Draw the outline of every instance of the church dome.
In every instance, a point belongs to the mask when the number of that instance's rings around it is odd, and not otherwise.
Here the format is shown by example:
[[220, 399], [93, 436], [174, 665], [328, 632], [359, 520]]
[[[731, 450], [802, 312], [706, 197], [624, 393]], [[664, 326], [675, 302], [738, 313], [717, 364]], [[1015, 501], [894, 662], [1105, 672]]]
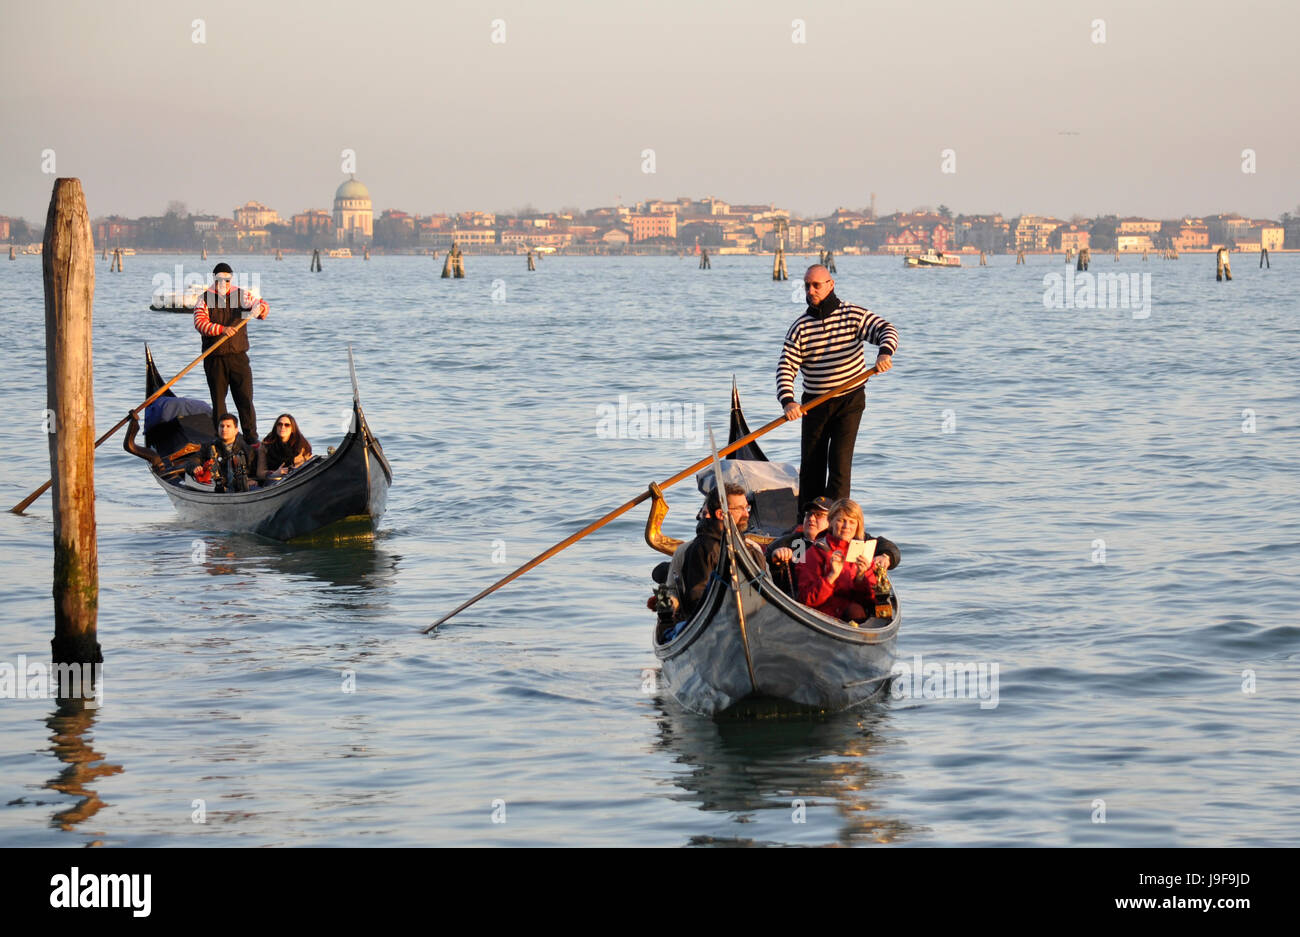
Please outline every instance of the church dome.
[[336, 191], [335, 200], [370, 200], [370, 195], [366, 186], [353, 177], [343, 182]]

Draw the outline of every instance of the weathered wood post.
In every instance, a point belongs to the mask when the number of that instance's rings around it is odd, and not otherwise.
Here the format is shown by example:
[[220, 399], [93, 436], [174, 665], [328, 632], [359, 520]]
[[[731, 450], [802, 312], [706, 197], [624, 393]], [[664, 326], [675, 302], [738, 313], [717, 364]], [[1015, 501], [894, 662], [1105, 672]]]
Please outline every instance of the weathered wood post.
[[1148, 257], [1148, 252], [1145, 248], [1142, 253], [1142, 261], [1147, 263]]
[[1065, 257], [1067, 264], [1073, 259], [1073, 249], [1068, 247], [1065, 251]]
[[462, 252], [457, 245], [453, 245], [453, 274], [454, 278], [465, 278], [465, 272]]
[[54, 663], [97, 663], [103, 661], [97, 637], [98, 577], [94, 480], [94, 421], [92, 351], [92, 311], [94, 288], [93, 242], [84, 195], [79, 178], [56, 179], [47, 216], [42, 257], [45, 303], [48, 441], [52, 484], [54, 555], [53, 571], [54, 637], [51, 643]]
[[527, 271], [535, 271], [536, 269], [535, 259], [533, 250], [530, 247], [527, 253]]
[[701, 248], [700, 254], [699, 269], [711, 269], [711, 262], [707, 248]]
[[783, 241], [778, 240], [774, 261], [772, 279], [775, 281], [788, 279], [787, 268], [784, 253], [784, 248]]
[[201, 259], [205, 261], [209, 258], [205, 247], [203, 247], [201, 251]]
[[1019, 265], [1025, 264], [1025, 256], [1023, 250], [1017, 250], [1017, 255], [1016, 264]]
[[979, 255], [979, 266], [987, 266], [987, 261], [986, 254], [984, 250], [980, 250]]
[[823, 264], [827, 269], [829, 274], [835, 274], [837, 270], [832, 250], [826, 250]]
[[367, 244], [364, 248], [363, 259], [367, 262], [370, 258], [370, 252], [369, 247]]
[[1226, 278], [1229, 282], [1232, 279], [1229, 256], [1226, 247], [1219, 247], [1216, 253], [1216, 281], [1222, 281]]
[[1114, 254], [1114, 262], [1118, 263], [1120, 259], [1120, 253], [1117, 247]]
[[275, 255], [275, 261], [279, 262], [283, 260], [282, 253], [281, 249], [277, 248]]
[[1080, 250], [1076, 264], [1076, 270], [1081, 271], [1087, 271], [1090, 263], [1090, 248], [1085, 247]]
[[453, 244], [451, 249], [449, 249], [445, 259], [441, 274], [441, 278], [451, 278], [452, 274], [452, 258], [455, 245]]
[[313, 253], [310, 266], [310, 272], [321, 272], [322, 268], [319, 249], [313, 249]]
[[1262, 247], [1260, 257], [1260, 267], [1264, 268], [1266, 264], [1270, 270], [1271, 268], [1271, 262], [1269, 259], [1267, 248]]
[[8, 258], [11, 262], [16, 259], [14, 246], [10, 243], [8, 251]]

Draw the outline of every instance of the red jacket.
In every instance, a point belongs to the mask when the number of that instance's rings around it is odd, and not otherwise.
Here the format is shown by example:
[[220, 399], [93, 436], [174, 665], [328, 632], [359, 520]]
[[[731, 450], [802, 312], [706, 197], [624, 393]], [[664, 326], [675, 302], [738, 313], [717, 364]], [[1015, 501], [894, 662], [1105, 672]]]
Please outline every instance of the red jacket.
[[[836, 539], [828, 533], [807, 549], [802, 563], [796, 564], [798, 601], [819, 610], [828, 605], [841, 606], [850, 601], [856, 601], [868, 609], [874, 601], [875, 572], [873, 568], [863, 580], [857, 580], [857, 565], [846, 562], [832, 585], [827, 580], [832, 570], [830, 559], [832, 552], [847, 553], [847, 542]], [[835, 608], [833, 613], [838, 614], [840, 608]]]

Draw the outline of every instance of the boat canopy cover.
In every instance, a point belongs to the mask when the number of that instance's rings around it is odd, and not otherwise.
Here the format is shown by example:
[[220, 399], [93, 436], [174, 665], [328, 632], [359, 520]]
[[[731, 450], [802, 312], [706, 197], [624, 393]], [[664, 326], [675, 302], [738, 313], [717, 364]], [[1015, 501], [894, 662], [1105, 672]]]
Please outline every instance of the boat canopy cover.
[[170, 396], [163, 396], [149, 405], [145, 412], [144, 427], [146, 434], [158, 424], [196, 414], [211, 414], [211, 406], [201, 399]]
[[[724, 484], [731, 483], [740, 484], [750, 495], [773, 489], [783, 489], [798, 493], [798, 469], [791, 463], [729, 459], [721, 461], [721, 468]], [[696, 476], [699, 491], [706, 496], [713, 490], [715, 483], [713, 466], [699, 471]]]

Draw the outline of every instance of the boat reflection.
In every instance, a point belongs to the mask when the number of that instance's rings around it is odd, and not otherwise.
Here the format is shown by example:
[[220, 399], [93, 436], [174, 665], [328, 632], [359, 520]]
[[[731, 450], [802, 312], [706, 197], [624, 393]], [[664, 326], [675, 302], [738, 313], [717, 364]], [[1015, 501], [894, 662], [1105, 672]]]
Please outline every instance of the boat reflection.
[[202, 566], [209, 575], [246, 575], [250, 568], [260, 568], [288, 577], [314, 579], [328, 586], [359, 592], [382, 589], [393, 583], [402, 556], [383, 549], [376, 540], [352, 540], [329, 544], [284, 544], [246, 535], [226, 535], [204, 540]]
[[[71, 832], [98, 812], [105, 805], [91, 786], [97, 779], [121, 773], [123, 766], [106, 763], [105, 756], [91, 748], [94, 726], [98, 710], [84, 705], [81, 700], [61, 700], [58, 709], [44, 721], [51, 732], [51, 752], [66, 766], [44, 787], [79, 799], [72, 805], [57, 811], [51, 817], [50, 826]], [[99, 845], [98, 840], [87, 845]]]
[[672, 782], [687, 792], [674, 800], [697, 803], [700, 811], [730, 813], [736, 836], [694, 836], [688, 845], [774, 845], [786, 841], [781, 837], [753, 836], [755, 829], [791, 830], [801, 802], [808, 824], [797, 828], [798, 843], [806, 846], [824, 822], [813, 823], [813, 811], [824, 817], [824, 808], [832, 804], [838, 816], [837, 828], [824, 845], [859, 845], [900, 842], [915, 831], [911, 825], [892, 815], [870, 794], [888, 770], [881, 763], [882, 735], [891, 717], [886, 707], [878, 704], [851, 713], [716, 720], [688, 713], [669, 699], [659, 703], [657, 746], [670, 753], [682, 769]]

